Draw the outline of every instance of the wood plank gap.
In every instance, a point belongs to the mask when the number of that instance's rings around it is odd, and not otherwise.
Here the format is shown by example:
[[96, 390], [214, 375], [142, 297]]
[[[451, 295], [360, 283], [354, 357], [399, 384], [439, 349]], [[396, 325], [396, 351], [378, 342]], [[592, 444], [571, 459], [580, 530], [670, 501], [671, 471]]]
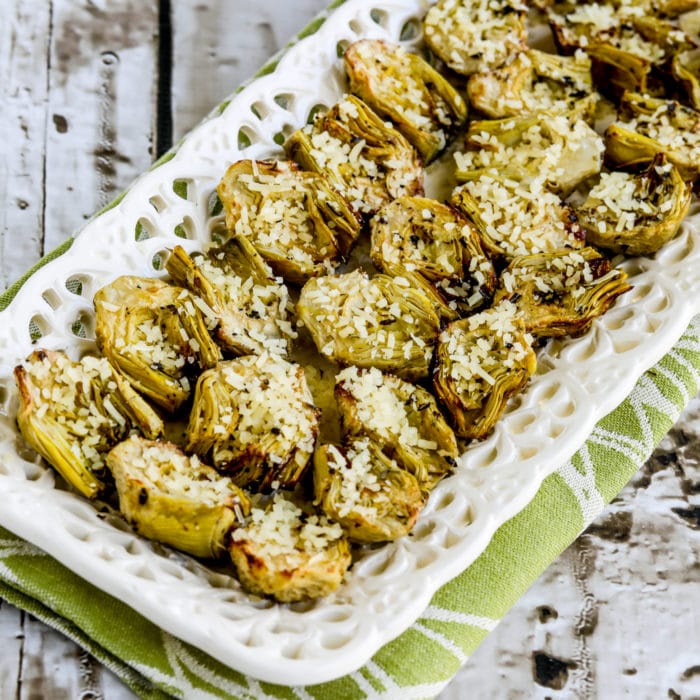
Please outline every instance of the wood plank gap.
[[[46, 238], [47, 200], [46, 194], [48, 177], [47, 167], [48, 163], [48, 148], [45, 147], [43, 152], [42, 161], [42, 177], [41, 181], [42, 199], [39, 231], [41, 256], [47, 253], [45, 242]], [[50, 105], [52, 53], [49, 49], [47, 55], [46, 88], [46, 106]], [[54, 3], [50, 1], [48, 13], [48, 27], [47, 46], [50, 47], [52, 43], [54, 31]], [[49, 136], [48, 134], [50, 117], [50, 111], [47, 107], [45, 111], [44, 128], [44, 143], [47, 144]]]
[[173, 144], [172, 82], [172, 70], [173, 50], [171, 5], [170, 0], [159, 0], [159, 32], [158, 55], [158, 74], [156, 116], [156, 158], [158, 158], [171, 148]]

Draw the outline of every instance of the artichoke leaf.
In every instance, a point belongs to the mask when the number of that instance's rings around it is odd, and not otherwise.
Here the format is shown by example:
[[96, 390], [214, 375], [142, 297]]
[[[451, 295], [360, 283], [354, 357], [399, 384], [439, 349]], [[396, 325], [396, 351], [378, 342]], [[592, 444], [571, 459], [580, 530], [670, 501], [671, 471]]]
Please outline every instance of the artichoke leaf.
[[677, 167], [683, 180], [695, 180], [700, 173], [700, 111], [682, 105], [674, 100], [664, 100], [633, 93], [625, 93], [621, 102], [618, 118], [605, 132], [606, 158], [621, 167], [626, 168], [650, 164], [658, 153], [663, 153], [670, 162]]
[[593, 121], [599, 96], [594, 90], [591, 69], [591, 62], [585, 52], [579, 50], [572, 56], [562, 56], [551, 54], [532, 49], [518, 53], [496, 69], [470, 76], [467, 86], [470, 105], [490, 119], [498, 119], [545, 111], [556, 114], [566, 114], [570, 117], [582, 119], [589, 123]]
[[360, 99], [353, 95], [347, 95], [326, 113], [317, 115], [313, 122], [290, 135], [284, 146], [286, 153], [303, 168], [323, 175], [347, 200], [354, 210], [365, 216], [371, 215], [385, 203], [401, 195], [423, 194], [423, 170], [420, 156], [406, 138], [389, 122], [385, 121]]
[[445, 476], [453, 470], [459, 453], [455, 435], [442, 414], [433, 396], [425, 389], [405, 381], [394, 375], [385, 374], [374, 368], [362, 370], [352, 366], [340, 372], [336, 378], [335, 396], [341, 418], [341, 426], [343, 433], [353, 439], [367, 437], [402, 467], [414, 475], [423, 491], [428, 492]]
[[18, 427], [26, 442], [51, 464], [73, 487], [87, 497], [95, 497], [104, 487], [100, 474], [104, 466], [104, 454], [115, 444], [126, 437], [132, 429], [138, 429], [146, 436], [154, 438], [163, 432], [163, 421], [121, 375], [103, 358], [85, 356], [78, 362], [71, 361], [65, 353], [57, 351], [37, 350], [23, 363], [15, 368], [15, 377], [19, 392]]
[[466, 219], [452, 207], [424, 197], [402, 197], [384, 206], [370, 221], [372, 261], [379, 269], [393, 276], [416, 276], [424, 280], [424, 286], [417, 280], [413, 286], [422, 286], [427, 295], [438, 295], [440, 302], [436, 305], [440, 316], [448, 320], [473, 312], [491, 301], [496, 285], [496, 277], [493, 264], [484, 252], [478, 235]]
[[262, 492], [284, 488], [293, 488], [303, 475], [312, 456], [318, 431], [319, 410], [314, 406], [302, 367], [273, 354], [265, 353], [258, 356], [251, 355], [220, 363], [200, 376], [196, 386], [192, 409], [186, 431], [186, 451], [194, 452], [221, 471], [227, 473], [238, 486]]
[[455, 432], [459, 437], [479, 440], [488, 436], [505, 409], [508, 399], [523, 390], [536, 368], [536, 357], [531, 344], [531, 336], [525, 333], [515, 305], [508, 301], [504, 301], [492, 308], [448, 325], [440, 336], [436, 352], [436, 362], [433, 374], [433, 384], [436, 394], [450, 417]]
[[408, 279], [380, 274], [371, 278], [361, 269], [346, 274], [312, 279], [303, 287], [297, 306], [298, 316], [309, 331], [320, 353], [325, 357], [342, 365], [353, 364], [364, 367], [376, 367], [394, 372], [407, 379], [419, 379], [427, 376], [434, 343], [440, 329], [440, 319], [433, 307], [434, 301], [419, 289], [412, 287]]
[[588, 330], [594, 318], [603, 315], [620, 295], [630, 289], [625, 272], [611, 267], [609, 260], [592, 247], [586, 247], [578, 251], [567, 251], [518, 257], [514, 259], [501, 275], [501, 286], [496, 295], [494, 302], [499, 303], [505, 300], [513, 303], [526, 331], [536, 337], [557, 337], [567, 335], [577, 336]]
[[231, 164], [216, 190], [224, 207], [227, 227], [232, 233], [246, 236], [263, 259], [276, 273], [292, 283], [303, 284], [308, 278], [332, 271], [346, 256], [359, 234], [360, 222], [344, 198], [321, 177], [313, 172], [300, 172], [296, 164], [289, 162], [258, 161], [244, 160]]
[[185, 289], [173, 286], [156, 279], [123, 276], [98, 291], [94, 298], [96, 317], [96, 340], [101, 351], [128, 380], [135, 389], [170, 413], [175, 412], [189, 397], [191, 392], [190, 377], [201, 369], [214, 366], [221, 357], [220, 350], [211, 338], [206, 321], [191, 294]]
[[452, 132], [466, 120], [467, 108], [465, 101], [446, 79], [421, 57], [405, 50], [402, 46], [375, 39], [364, 39], [353, 43], [345, 51], [344, 60], [351, 91], [379, 114], [393, 121], [397, 128], [419, 152], [427, 164], [444, 149]]
[[423, 25], [425, 41], [430, 50], [455, 72], [465, 75], [488, 71], [503, 63], [506, 58], [516, 52], [526, 49], [527, 32], [526, 23], [527, 5], [517, 0], [439, 0], [426, 14]]
[[283, 355], [287, 354], [291, 340], [297, 336], [289, 320], [291, 310], [287, 288], [263, 260], [246, 236], [234, 235], [221, 246], [208, 248], [205, 253], [190, 256], [180, 245], [174, 248], [165, 265], [175, 283], [190, 290], [203, 304], [196, 302], [205, 315], [215, 320], [216, 324], [213, 334], [217, 342], [224, 351], [237, 355], [261, 353], [266, 350]]
[[346, 447], [326, 444], [318, 448], [314, 455], [314, 487], [315, 501], [329, 519], [341, 525], [349, 540], [361, 543], [371, 543], [393, 541], [408, 534], [412, 528], [425, 502], [425, 497], [415, 477], [383, 453], [380, 447], [367, 438], [360, 438], [350, 442]]
[[107, 456], [106, 462], [114, 478], [119, 499], [120, 511], [140, 535], [167, 544], [180, 550], [201, 558], [220, 558], [226, 553], [229, 534], [234, 527], [243, 523], [250, 510], [250, 501], [247, 495], [233, 484], [231, 480], [202, 462], [195, 456], [188, 456], [172, 443], [148, 440], [133, 436], [113, 447]]
[[510, 119], [472, 121], [469, 127], [466, 139], [467, 151], [455, 153], [457, 181], [473, 180], [483, 174], [496, 174], [500, 177], [521, 181], [545, 179], [547, 187], [565, 196], [587, 178], [601, 171], [604, 146], [602, 138], [585, 121], [560, 114], [552, 114], [544, 112]]
[[306, 512], [287, 495], [276, 493], [268, 503], [252, 507], [249, 523], [232, 531], [229, 553], [243, 587], [253, 594], [271, 597], [280, 602], [287, 603], [327, 596], [338, 587], [351, 563], [351, 554], [340, 524], [329, 522], [325, 516]]
[[467, 217], [474, 226], [481, 240], [483, 248], [489, 256], [509, 258], [531, 253], [550, 252], [566, 247], [579, 248], [584, 245], [585, 234], [572, 208], [544, 186], [541, 179], [523, 183], [490, 175], [483, 175], [460, 186], [453, 192], [450, 203]]
[[689, 210], [692, 197], [692, 186], [684, 181], [678, 169], [666, 159], [665, 154], [657, 154], [647, 170], [637, 174], [622, 172], [604, 173], [601, 180], [590, 192], [582, 206], [577, 209], [579, 220], [586, 231], [587, 241], [601, 248], [627, 255], [651, 255], [675, 236]]

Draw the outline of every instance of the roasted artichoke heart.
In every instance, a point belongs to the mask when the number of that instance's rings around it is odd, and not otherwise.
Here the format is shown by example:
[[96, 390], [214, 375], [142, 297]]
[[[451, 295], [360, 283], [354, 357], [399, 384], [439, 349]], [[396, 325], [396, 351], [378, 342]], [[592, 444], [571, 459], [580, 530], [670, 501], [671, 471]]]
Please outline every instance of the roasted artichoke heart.
[[501, 275], [501, 287], [496, 295], [495, 304], [507, 299], [514, 304], [526, 331], [537, 337], [577, 336], [586, 331], [594, 319], [607, 311], [618, 296], [630, 289], [625, 272], [611, 267], [609, 260], [592, 247], [586, 247], [578, 251], [563, 251], [555, 253], [524, 256], [514, 259]]
[[413, 474], [424, 491], [431, 490], [441, 478], [452, 471], [459, 453], [454, 433], [441, 413], [434, 398], [428, 391], [392, 375], [384, 374], [375, 368], [365, 370], [350, 366], [340, 372], [336, 379], [335, 395], [341, 418], [341, 426], [344, 434], [355, 437], [368, 437], [401, 466]]
[[163, 432], [163, 422], [149, 405], [109, 363], [107, 359], [85, 356], [78, 362], [71, 361], [62, 351], [38, 350], [31, 354], [23, 364], [17, 366], [14, 372], [19, 394], [18, 427], [26, 442], [52, 465], [71, 485], [87, 497], [94, 497], [104, 488], [99, 473], [104, 468], [104, 454], [115, 444], [129, 435], [131, 429], [137, 429], [149, 437], [156, 437]]
[[169, 285], [159, 280], [129, 276], [123, 276], [96, 292], [94, 299], [96, 314], [96, 340], [101, 351], [126, 377], [135, 389], [169, 412], [174, 412], [187, 400], [191, 392], [190, 378], [200, 370], [214, 366], [221, 357], [220, 350], [210, 336], [206, 321], [193, 296], [185, 289]]
[[425, 502], [425, 497], [415, 477], [382, 452], [380, 447], [367, 438], [361, 438], [351, 442], [345, 447], [325, 444], [316, 450], [314, 457], [314, 486], [315, 500], [325, 515], [341, 525], [350, 540], [361, 543], [368, 543], [392, 541], [409, 534]]
[[690, 106], [696, 110], [700, 110], [700, 48], [676, 53], [673, 58], [672, 63], [672, 75], [678, 81], [686, 95]]
[[363, 367], [372, 366], [394, 372], [407, 379], [427, 377], [434, 343], [440, 329], [440, 320], [426, 294], [411, 286], [408, 280], [402, 277], [393, 278], [387, 275], [377, 275], [370, 279], [364, 271], [358, 269], [348, 274], [311, 279], [303, 288], [297, 306], [297, 313], [309, 331], [320, 353], [329, 359], [344, 365], [353, 364]]
[[469, 79], [467, 87], [470, 105], [491, 119], [497, 119], [544, 111], [555, 114], [575, 115], [587, 121], [592, 121], [599, 96], [594, 92], [590, 60], [585, 52], [579, 50], [572, 56], [561, 56], [532, 49], [517, 54], [493, 71], [473, 74]]
[[140, 534], [150, 539], [165, 543], [198, 557], [219, 558], [225, 554], [230, 531], [238, 524], [242, 525], [251, 508], [249, 498], [226, 477], [204, 464], [195, 456], [188, 456], [172, 443], [148, 440], [134, 436], [113, 447], [105, 460], [115, 480], [121, 512]]
[[604, 173], [599, 183], [591, 189], [585, 202], [577, 211], [581, 224], [586, 231], [587, 241], [599, 247], [627, 255], [651, 255], [675, 236], [690, 207], [692, 195], [692, 187], [684, 181], [676, 167], [667, 161], [663, 154], [658, 154], [647, 170], [638, 174], [619, 172]]
[[385, 203], [401, 195], [423, 194], [423, 173], [421, 159], [413, 147], [391, 123], [385, 121], [360, 99], [349, 94], [324, 114], [318, 114], [313, 123], [293, 133], [285, 143], [285, 153], [305, 169], [320, 173], [346, 198], [354, 210], [365, 215], [371, 215]]
[[536, 368], [536, 357], [531, 345], [531, 337], [525, 333], [514, 304], [505, 301], [485, 311], [452, 323], [441, 333], [436, 351], [436, 364], [433, 375], [433, 384], [437, 395], [450, 416], [456, 434], [461, 438], [482, 439], [489, 434], [504, 410], [508, 399], [523, 389]]
[[578, 222], [572, 207], [562, 201], [559, 196], [546, 189], [540, 180], [521, 182], [483, 174], [476, 179], [467, 182], [453, 192], [450, 203], [470, 219], [480, 236], [484, 250], [490, 255], [508, 258], [531, 253], [550, 252], [566, 247], [579, 248], [584, 244], [585, 234]]
[[470, 150], [455, 153], [457, 181], [473, 180], [484, 173], [519, 181], [544, 180], [547, 187], [564, 195], [568, 194], [585, 179], [601, 171], [604, 148], [603, 140], [585, 121], [548, 113], [534, 113], [523, 117], [497, 120], [472, 121], [467, 134], [466, 145]]
[[290, 162], [257, 161], [243, 160], [231, 165], [216, 190], [224, 206], [227, 227], [232, 233], [246, 236], [261, 256], [276, 273], [290, 282], [302, 284], [310, 277], [326, 274], [342, 261], [359, 234], [360, 222], [344, 198], [321, 177], [313, 172], [301, 172], [295, 164]]
[[175, 283], [188, 289], [205, 304], [195, 301], [206, 316], [217, 324], [212, 333], [221, 348], [236, 355], [258, 354], [266, 350], [284, 355], [288, 352], [290, 341], [298, 335], [289, 321], [290, 305], [288, 290], [280, 278], [276, 278], [250, 242], [245, 236], [235, 235], [220, 247], [209, 247], [204, 254], [189, 255], [180, 245], [174, 248], [166, 263], [166, 267]]
[[350, 45], [344, 55], [345, 65], [351, 91], [379, 114], [392, 120], [398, 129], [419, 152], [426, 163], [433, 159], [446, 145], [451, 133], [465, 121], [467, 114], [467, 104], [448, 81], [422, 58], [405, 50], [402, 46], [381, 40], [363, 39]]
[[186, 431], [186, 450], [194, 452], [220, 470], [228, 473], [238, 486], [264, 492], [281, 488], [293, 488], [303, 474], [312, 455], [318, 431], [319, 411], [314, 406], [302, 367], [273, 354], [265, 353], [258, 356], [247, 356], [224, 362], [202, 374], [197, 382], [190, 419]]
[[424, 23], [424, 34], [426, 43], [432, 52], [445, 62], [455, 72], [466, 75], [495, 68], [504, 62], [507, 57], [526, 48], [527, 31], [525, 23], [527, 11], [525, 3], [513, 0], [440, 0], [427, 11]]
[[623, 98], [618, 119], [606, 129], [606, 157], [612, 162], [624, 167], [630, 167], [649, 164], [658, 153], [663, 153], [678, 169], [684, 180], [695, 180], [700, 173], [700, 112], [672, 100], [663, 100], [627, 92]]
[[281, 602], [293, 602], [327, 596], [340, 585], [351, 562], [348, 544], [338, 523], [331, 523], [323, 516], [305, 513], [294, 502], [276, 493], [267, 506], [253, 507], [248, 525], [233, 530], [229, 551], [241, 582], [245, 589], [257, 595], [270, 596]]
[[493, 264], [484, 252], [478, 235], [464, 217], [453, 208], [434, 200], [421, 197], [402, 197], [384, 206], [371, 220], [371, 259], [379, 269], [391, 275], [400, 276], [408, 272], [418, 274], [434, 287], [454, 313], [453, 317], [469, 313], [490, 302], [497, 284]]

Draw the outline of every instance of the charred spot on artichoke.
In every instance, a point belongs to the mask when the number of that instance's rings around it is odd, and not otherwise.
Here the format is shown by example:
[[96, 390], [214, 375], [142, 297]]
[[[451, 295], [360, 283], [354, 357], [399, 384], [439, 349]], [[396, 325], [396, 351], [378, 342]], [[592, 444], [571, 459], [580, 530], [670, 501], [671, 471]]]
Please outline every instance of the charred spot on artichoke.
[[290, 282], [302, 284], [311, 277], [326, 274], [337, 266], [349, 251], [359, 234], [360, 222], [344, 198], [321, 177], [313, 172], [300, 172], [295, 164], [290, 162], [254, 161], [238, 161], [230, 166], [217, 189], [225, 211], [227, 228], [233, 233], [247, 237], [260, 255], [276, 273]]
[[293, 488], [302, 476], [312, 455], [318, 431], [319, 412], [314, 406], [302, 367], [273, 354], [265, 353], [259, 356], [248, 356], [224, 362], [202, 374], [197, 382], [190, 419], [186, 431], [186, 449], [195, 453], [221, 471], [227, 473], [238, 486], [263, 492], [284, 488]]
[[527, 11], [525, 3], [514, 0], [441, 0], [429, 9], [424, 20], [424, 34], [426, 43], [432, 52], [445, 62], [447, 66], [456, 72], [465, 75], [491, 70], [504, 62], [507, 57], [526, 48], [527, 31], [525, 22]]
[[78, 362], [71, 361], [64, 352], [40, 350], [31, 354], [23, 364], [17, 366], [14, 372], [19, 394], [18, 428], [25, 441], [62, 475], [71, 485], [85, 496], [94, 497], [103, 489], [104, 456], [114, 444], [125, 438], [133, 428], [150, 437], [157, 437], [163, 430], [162, 420], [147, 403], [109, 363], [107, 359], [85, 356]]
[[478, 309], [491, 301], [496, 285], [496, 277], [493, 264], [484, 252], [478, 235], [466, 219], [455, 209], [438, 201], [420, 197], [401, 197], [382, 208], [370, 222], [371, 236], [371, 258], [375, 265], [384, 272], [399, 277], [408, 273], [419, 275], [432, 285], [452, 313], [450, 320]]
[[94, 300], [96, 315], [96, 340], [101, 351], [119, 371], [123, 373], [134, 388], [168, 412], [174, 413], [191, 395], [191, 378], [203, 369], [214, 366], [221, 358], [220, 350], [210, 336], [207, 322], [190, 292], [185, 289], [169, 285], [157, 279], [123, 276], [96, 292]]
[[339, 524], [330, 522], [324, 516], [306, 512], [290, 499], [276, 493], [269, 503], [253, 507], [249, 522], [233, 531], [229, 548], [231, 558], [243, 587], [253, 594], [272, 597], [280, 602], [292, 602], [326, 596], [339, 586], [352, 560], [347, 541]]
[[564, 247], [579, 248], [584, 245], [585, 234], [579, 223], [572, 207], [561, 200], [559, 196], [546, 189], [541, 180], [521, 182], [489, 175], [482, 175], [477, 178], [467, 182], [453, 192], [450, 202], [473, 223], [480, 237], [484, 250], [491, 256], [501, 256], [507, 259], [526, 254], [554, 251]]
[[209, 247], [204, 253], [188, 254], [180, 245], [174, 248], [166, 263], [166, 267], [175, 283], [189, 289], [195, 296], [195, 302], [207, 319], [216, 323], [213, 335], [224, 351], [237, 355], [256, 354], [267, 351], [283, 355], [287, 354], [290, 343], [297, 335], [289, 320], [291, 310], [288, 291], [281, 279], [274, 276], [270, 267], [266, 264], [246, 237], [235, 235], [220, 247]]
[[310, 333], [320, 353], [332, 361], [345, 365], [353, 364], [364, 367], [377, 367], [394, 372], [408, 379], [416, 379], [427, 376], [434, 343], [440, 329], [440, 320], [433, 307], [432, 301], [421, 291], [411, 286], [406, 278], [377, 275], [370, 279], [365, 271], [358, 270], [342, 275], [311, 279], [303, 288], [297, 306], [298, 315]]
[[341, 418], [341, 426], [345, 436], [358, 437], [368, 437], [401, 466], [415, 476], [422, 490], [427, 492], [435, 486], [440, 479], [451, 472], [459, 452], [455, 436], [439, 409], [434, 397], [425, 389], [373, 368], [365, 370], [349, 367], [339, 373], [336, 379], [335, 396]]
[[339, 523], [350, 540], [361, 543], [369, 543], [393, 541], [408, 534], [412, 528], [425, 502], [425, 497], [415, 477], [382, 452], [381, 448], [367, 438], [360, 438], [350, 442], [347, 446], [323, 445], [316, 450], [314, 457], [314, 486], [315, 500], [325, 515], [333, 521]]
[[586, 200], [577, 211], [581, 224], [586, 231], [587, 240], [596, 246], [627, 255], [651, 255], [676, 235], [689, 209], [692, 197], [692, 187], [681, 178], [679, 170], [660, 153], [654, 159], [647, 170], [637, 174], [620, 171], [602, 174], [598, 184], [591, 189]]
[[114, 447], [107, 456], [106, 461], [115, 481], [121, 512], [138, 533], [150, 539], [165, 543], [195, 556], [206, 558], [220, 558], [225, 554], [230, 531], [238, 524], [242, 524], [250, 509], [250, 499], [226, 477], [194, 456], [188, 456], [172, 443], [147, 440], [134, 436]]
[[419, 56], [408, 52], [402, 46], [381, 40], [363, 39], [350, 45], [343, 56], [350, 84], [350, 91], [358, 96], [380, 115], [392, 120], [396, 127], [421, 154], [426, 163], [433, 159], [445, 147], [452, 132], [466, 120], [467, 106], [463, 99], [447, 80]]
[[593, 248], [586, 247], [580, 250], [526, 256], [515, 258], [501, 275], [501, 287], [496, 295], [495, 303], [507, 300], [514, 304], [526, 331], [537, 337], [577, 336], [586, 331], [595, 318], [605, 313], [619, 296], [630, 288], [625, 272], [611, 267], [609, 260]]
[[324, 114], [317, 115], [313, 123], [293, 133], [287, 140], [284, 147], [287, 154], [303, 168], [323, 175], [347, 200], [356, 212], [369, 216], [387, 202], [402, 195], [423, 194], [423, 171], [420, 156], [402, 134], [389, 122], [385, 121], [360, 99], [349, 94]]
[[525, 331], [514, 304], [504, 301], [490, 309], [452, 323], [441, 333], [436, 351], [436, 362], [433, 374], [433, 384], [436, 394], [450, 417], [456, 433], [459, 437], [470, 439], [484, 439], [493, 429], [494, 425], [505, 409], [508, 399], [523, 390], [536, 368], [536, 357], [531, 345], [531, 338]]

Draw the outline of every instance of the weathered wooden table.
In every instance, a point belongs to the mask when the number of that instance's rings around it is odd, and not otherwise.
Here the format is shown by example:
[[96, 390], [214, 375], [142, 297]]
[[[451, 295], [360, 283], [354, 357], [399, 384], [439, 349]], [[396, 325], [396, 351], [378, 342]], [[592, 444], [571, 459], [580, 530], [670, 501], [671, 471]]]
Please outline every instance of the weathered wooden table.
[[[327, 4], [327, 0], [256, 0], [191, 0], [142, 3], [135, 0], [5, 0], [0, 6], [0, 283], [5, 287], [45, 253], [61, 243], [195, 123]], [[444, 692], [443, 700], [463, 698], [700, 698], [700, 420], [700, 400], [696, 399], [653, 457], [610, 508], [543, 576], [502, 622]], [[124, 700], [133, 696], [103, 667], [65, 638], [5, 602], [0, 602], [0, 699], [102, 698]]]

